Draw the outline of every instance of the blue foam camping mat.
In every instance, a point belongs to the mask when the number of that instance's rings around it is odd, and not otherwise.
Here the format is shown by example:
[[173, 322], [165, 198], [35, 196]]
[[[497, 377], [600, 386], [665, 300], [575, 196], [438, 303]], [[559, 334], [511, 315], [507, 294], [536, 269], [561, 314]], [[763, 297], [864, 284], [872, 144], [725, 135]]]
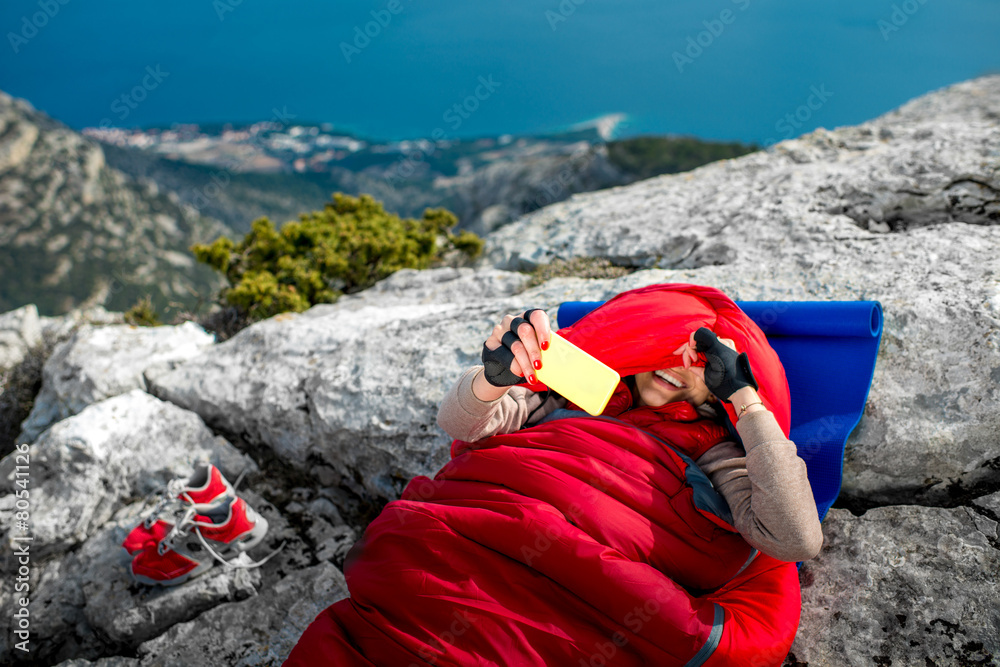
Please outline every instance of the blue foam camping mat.
[[[883, 320], [881, 304], [876, 301], [842, 301], [810, 302], [735, 302], [762, 329], [784, 366], [791, 396], [791, 421], [790, 438], [796, 443], [800, 457], [806, 462], [810, 481], [821, 521], [840, 493], [845, 441], [860, 420], [871, 383], [881, 336]], [[570, 325], [604, 302], [565, 302], [559, 308], [557, 320], [560, 328]]]

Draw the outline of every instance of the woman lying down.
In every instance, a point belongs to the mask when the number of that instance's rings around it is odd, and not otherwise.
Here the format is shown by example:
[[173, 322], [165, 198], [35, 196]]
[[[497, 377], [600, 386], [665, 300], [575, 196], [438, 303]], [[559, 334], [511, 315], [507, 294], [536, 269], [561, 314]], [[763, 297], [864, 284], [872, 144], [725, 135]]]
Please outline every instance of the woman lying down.
[[714, 288], [669, 283], [622, 293], [559, 333], [616, 370], [623, 378], [602, 415], [594, 417], [537, 383], [534, 374], [551, 333], [547, 314], [539, 309], [505, 317], [484, 342], [483, 365], [467, 369], [442, 402], [437, 422], [454, 438], [451, 461], [432, 478], [418, 477], [371, 523], [344, 563], [350, 595], [322, 612], [304, 633], [285, 665], [781, 665], [794, 638], [799, 619], [800, 595], [795, 562], [815, 557], [824, 541], [804, 464], [788, 439], [789, 399], [784, 370], [760, 329], [726, 296]]

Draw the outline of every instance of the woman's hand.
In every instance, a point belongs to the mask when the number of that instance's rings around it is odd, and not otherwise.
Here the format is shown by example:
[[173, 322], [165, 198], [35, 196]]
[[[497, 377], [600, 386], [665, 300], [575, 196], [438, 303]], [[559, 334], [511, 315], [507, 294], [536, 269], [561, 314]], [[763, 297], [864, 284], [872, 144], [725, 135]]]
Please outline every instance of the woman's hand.
[[[678, 354], [682, 355], [684, 368], [689, 368], [691, 364], [697, 361], [698, 350], [695, 338], [695, 331], [692, 331], [689, 337], [689, 341], [672, 352]], [[718, 338], [718, 341], [736, 351], [735, 343], [732, 339], [724, 338]]]
[[737, 354], [734, 342], [730, 339], [720, 339], [708, 328], [702, 327], [691, 333], [688, 343], [673, 352], [682, 356], [686, 368], [697, 359], [697, 353], [704, 353], [706, 360], [704, 375], [705, 382], [711, 392], [724, 400], [729, 401], [736, 392], [747, 387], [758, 388], [746, 352]]
[[[548, 317], [543, 309], [529, 309], [518, 315], [507, 315], [494, 328], [491, 334], [485, 341], [482, 356], [485, 372], [476, 378], [484, 378], [493, 389], [474, 382], [473, 390], [481, 400], [493, 400], [503, 394], [509, 386], [521, 383], [526, 379], [532, 384], [537, 383], [533, 372], [541, 367], [540, 351], [548, 347], [551, 331]], [[499, 387], [504, 391], [497, 393]]]

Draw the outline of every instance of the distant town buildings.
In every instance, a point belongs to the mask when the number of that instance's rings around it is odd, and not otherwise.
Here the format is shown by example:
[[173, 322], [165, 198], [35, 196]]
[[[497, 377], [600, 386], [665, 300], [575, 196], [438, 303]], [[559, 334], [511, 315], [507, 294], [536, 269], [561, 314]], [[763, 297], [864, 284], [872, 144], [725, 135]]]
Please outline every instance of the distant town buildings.
[[[228, 124], [217, 132], [194, 124], [175, 124], [168, 128], [133, 128], [99, 127], [85, 128], [81, 133], [100, 142], [126, 148], [140, 149], [170, 158], [193, 163], [235, 167], [235, 171], [273, 171], [323, 172], [350, 155], [369, 148], [369, 143], [349, 135], [337, 134], [329, 122], [318, 126], [298, 125], [287, 127], [269, 120], [238, 128]], [[375, 145], [377, 152], [404, 152], [413, 141], [401, 141]]]

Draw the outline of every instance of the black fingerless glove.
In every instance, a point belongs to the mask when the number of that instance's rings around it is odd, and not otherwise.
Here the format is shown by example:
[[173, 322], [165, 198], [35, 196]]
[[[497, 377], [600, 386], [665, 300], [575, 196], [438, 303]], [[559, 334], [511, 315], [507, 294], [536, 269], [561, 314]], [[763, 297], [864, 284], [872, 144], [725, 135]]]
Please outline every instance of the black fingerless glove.
[[484, 377], [491, 385], [499, 387], [513, 386], [525, 382], [524, 378], [513, 373], [510, 369], [511, 363], [515, 358], [511, 348], [514, 343], [520, 340], [516, 332], [520, 325], [524, 323], [531, 325], [530, 316], [536, 309], [529, 309], [524, 313], [524, 317], [515, 317], [510, 325], [510, 330], [501, 337], [501, 344], [496, 350], [489, 350], [484, 342], [482, 357], [484, 368]]
[[746, 353], [739, 353], [721, 342], [713, 331], [701, 326], [694, 334], [697, 351], [705, 354], [706, 362], [704, 373], [706, 385], [713, 394], [726, 401], [739, 389], [750, 386], [758, 390], [758, 385], [755, 379]]
[[491, 385], [499, 387], [511, 386], [523, 382], [523, 378], [513, 373], [509, 368], [515, 357], [509, 346], [520, 339], [514, 334], [508, 331], [502, 338], [502, 343], [496, 350], [489, 350], [484, 342], [482, 357], [484, 368], [484, 377]]

